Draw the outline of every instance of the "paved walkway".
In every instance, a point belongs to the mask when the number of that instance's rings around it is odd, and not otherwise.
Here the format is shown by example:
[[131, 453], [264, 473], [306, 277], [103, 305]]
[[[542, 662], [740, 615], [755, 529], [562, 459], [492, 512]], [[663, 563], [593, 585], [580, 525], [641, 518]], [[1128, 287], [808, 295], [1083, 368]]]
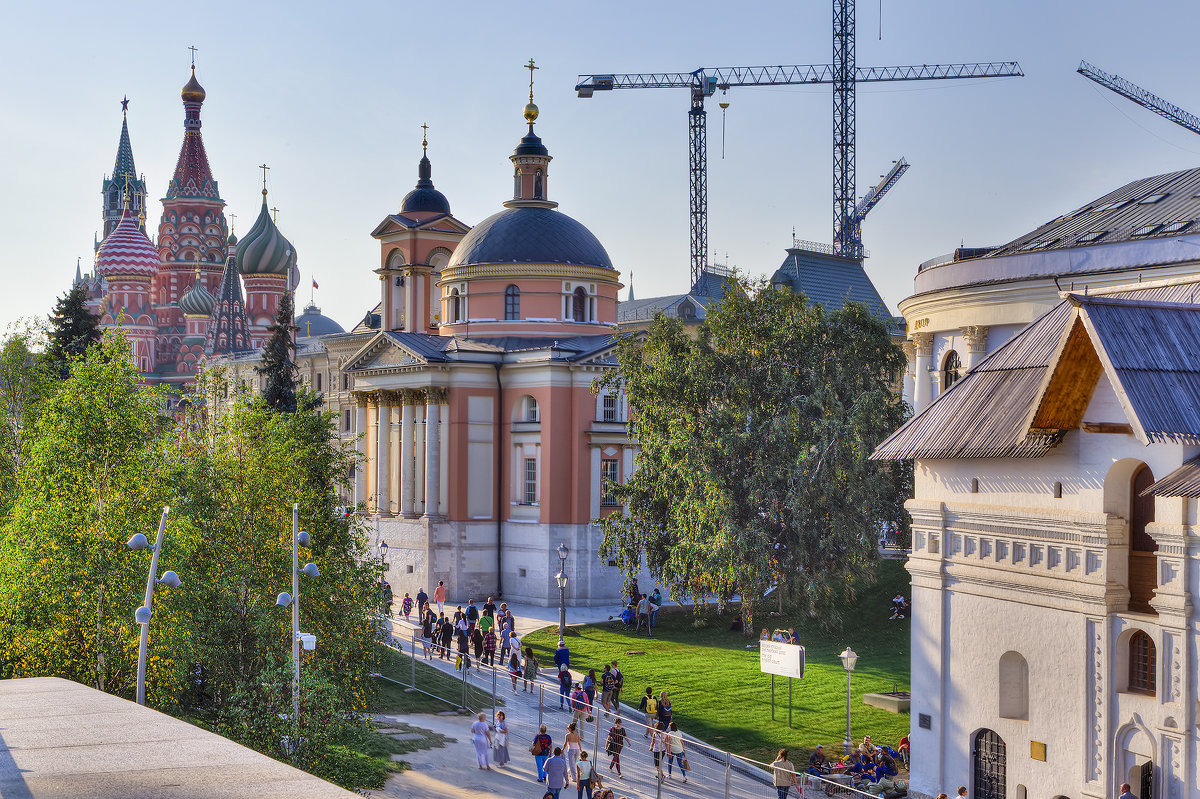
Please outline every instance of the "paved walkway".
[[[536, 769], [529, 749], [541, 719], [556, 746], [561, 745], [572, 714], [558, 710], [557, 682], [542, 681], [544, 706], [539, 710], [538, 692], [513, 691], [506, 670], [496, 675], [496, 684], [510, 728], [509, 750], [512, 760], [504, 769], [478, 770], [469, 729], [474, 716], [413, 714], [402, 716], [385, 716], [380, 719], [403, 721], [457, 739], [443, 748], [419, 751], [402, 757], [414, 766], [411, 770], [392, 776], [379, 796], [430, 799], [474, 799], [493, 796], [541, 798], [545, 788], [536, 782]], [[629, 738], [622, 755], [622, 777], [609, 770], [609, 759], [602, 748], [613, 719], [597, 707], [599, 723], [587, 724], [583, 744], [591, 759], [599, 758], [598, 774], [617, 797], [729, 797], [733, 799], [775, 799], [776, 791], [761, 775], [755, 778], [753, 766], [733, 758], [727, 771], [725, 753], [686, 736], [690, 770], [684, 784], [677, 767], [660, 788], [644, 731], [634, 720], [643, 714], [624, 706], [621, 713]], [[557, 610], [509, 604], [516, 618], [519, 636], [557, 622]], [[570, 610], [568, 621], [580, 624], [606, 620], [611, 611], [598, 608]], [[393, 621], [393, 631], [406, 653], [411, 652], [411, 631], [416, 628], [401, 618]], [[490, 693], [494, 680], [489, 670], [475, 670], [467, 676], [471, 684]], [[435, 659], [423, 662], [449, 674], [456, 674], [452, 661]], [[562, 793], [562, 799], [577, 795], [574, 786]], [[825, 793], [808, 790], [803, 793], [823, 797]], [[491, 721], [491, 706], [482, 709]]]

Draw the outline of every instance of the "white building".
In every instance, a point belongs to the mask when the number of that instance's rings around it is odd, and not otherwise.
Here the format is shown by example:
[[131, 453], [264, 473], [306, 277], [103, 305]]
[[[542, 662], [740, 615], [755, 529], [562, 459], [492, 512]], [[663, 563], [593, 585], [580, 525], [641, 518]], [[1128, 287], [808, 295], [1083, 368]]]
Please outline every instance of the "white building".
[[919, 412], [965, 372], [1059, 302], [1061, 290], [1087, 293], [1126, 283], [1200, 273], [1200, 168], [1137, 180], [1059, 217], [1001, 247], [960, 248], [952, 254], [923, 263], [915, 279], [915, 293], [898, 305], [906, 321], [909, 368], [905, 383], [905, 398]]
[[1141, 799], [1171, 799], [1200, 795], [1198, 628], [1194, 612], [1200, 593], [1200, 530], [1197, 526], [1200, 468], [1200, 281], [1177, 278], [1083, 293], [1065, 292], [1053, 308], [989, 355], [878, 448], [876, 459], [916, 461], [915, 497], [908, 505], [912, 518], [912, 790], [930, 796], [966, 784], [973, 799], [1115, 797], [1126, 780]]

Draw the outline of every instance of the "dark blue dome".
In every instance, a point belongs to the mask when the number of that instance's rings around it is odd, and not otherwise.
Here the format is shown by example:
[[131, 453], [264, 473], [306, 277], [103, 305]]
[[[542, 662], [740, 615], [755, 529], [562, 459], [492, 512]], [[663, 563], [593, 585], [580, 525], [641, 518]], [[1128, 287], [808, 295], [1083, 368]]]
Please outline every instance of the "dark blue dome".
[[419, 179], [415, 188], [404, 197], [400, 209], [400, 213], [427, 212], [450, 214], [450, 206], [446, 197], [439, 191], [435, 189], [431, 177], [431, 164], [427, 156], [423, 156], [419, 164]]
[[322, 314], [320, 308], [311, 303], [303, 309], [303, 314], [295, 318], [294, 324], [298, 329], [298, 337], [318, 336], [345, 332], [341, 325], [334, 320]]
[[558, 211], [542, 207], [517, 207], [502, 211], [480, 222], [459, 243], [447, 268], [471, 264], [512, 263], [547, 263], [583, 265], [612, 269], [612, 263], [606, 251], [597, 238], [581, 223]]
[[449, 214], [451, 209], [448, 200], [440, 191], [431, 187], [421, 187], [410, 191], [403, 199], [400, 209], [400, 214], [416, 212], [431, 212]]

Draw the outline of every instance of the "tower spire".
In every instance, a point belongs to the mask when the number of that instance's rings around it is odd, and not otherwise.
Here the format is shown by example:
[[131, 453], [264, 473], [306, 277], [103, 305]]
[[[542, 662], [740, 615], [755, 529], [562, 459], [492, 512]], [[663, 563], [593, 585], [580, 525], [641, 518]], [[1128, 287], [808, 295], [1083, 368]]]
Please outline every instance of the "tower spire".
[[103, 237], [107, 237], [118, 225], [127, 202], [134, 217], [138, 217], [144, 212], [146, 193], [146, 188], [143, 180], [138, 179], [129, 133], [127, 116], [129, 100], [125, 95], [120, 102], [122, 110], [122, 124], [112, 173], [103, 181], [102, 192], [103, 198], [102, 217], [104, 221], [103, 230]]

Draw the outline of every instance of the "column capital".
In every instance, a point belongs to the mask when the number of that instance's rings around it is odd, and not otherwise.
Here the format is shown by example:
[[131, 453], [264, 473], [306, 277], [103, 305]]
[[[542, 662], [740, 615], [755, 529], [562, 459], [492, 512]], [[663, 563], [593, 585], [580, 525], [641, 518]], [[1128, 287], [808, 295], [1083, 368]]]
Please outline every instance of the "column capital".
[[932, 355], [932, 350], [934, 335], [932, 332], [920, 332], [912, 334], [911, 339], [915, 348], [917, 357], [928, 357]]
[[382, 390], [378, 392], [380, 404], [386, 406], [392, 406], [400, 404], [401, 396], [401, 392], [393, 390]]
[[362, 396], [365, 398], [366, 406], [369, 408], [377, 408], [379, 405], [379, 399], [378, 392], [363, 392]]
[[418, 389], [403, 389], [398, 392], [400, 395], [400, 404], [407, 406], [412, 406], [424, 404], [424, 398], [422, 390]]
[[448, 400], [448, 389], [445, 387], [427, 387], [423, 389], [425, 403], [436, 405], [445, 404]]
[[974, 352], [981, 352], [986, 350], [989, 328], [986, 326], [969, 326], [962, 328], [962, 334], [968, 345], [969, 351]]
[[901, 343], [901, 347], [904, 354], [911, 362], [916, 353], [916, 344], [911, 340], [906, 339]]

